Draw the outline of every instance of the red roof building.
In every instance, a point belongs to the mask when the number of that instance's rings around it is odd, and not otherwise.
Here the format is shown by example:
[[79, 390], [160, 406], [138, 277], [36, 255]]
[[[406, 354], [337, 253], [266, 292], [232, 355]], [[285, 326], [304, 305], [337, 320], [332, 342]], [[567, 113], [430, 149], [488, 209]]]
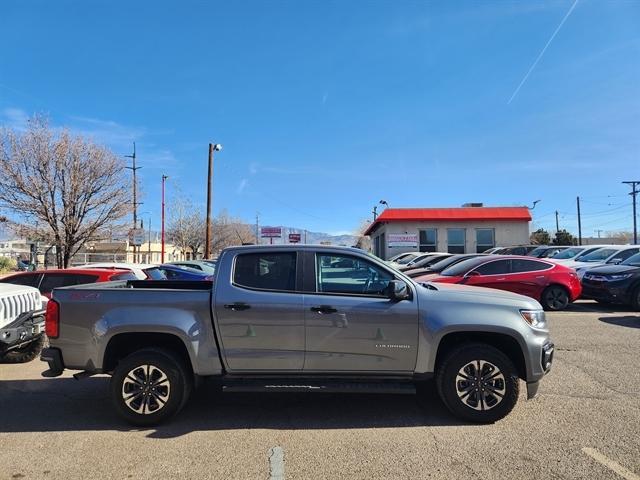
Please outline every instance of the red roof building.
[[483, 251], [493, 247], [525, 244], [529, 243], [529, 224], [532, 215], [527, 207], [484, 207], [481, 203], [476, 206], [466, 206], [458, 208], [386, 208], [367, 229], [365, 235], [371, 236], [375, 254], [385, 259], [406, 251], [439, 251], [453, 253], [469, 253]]

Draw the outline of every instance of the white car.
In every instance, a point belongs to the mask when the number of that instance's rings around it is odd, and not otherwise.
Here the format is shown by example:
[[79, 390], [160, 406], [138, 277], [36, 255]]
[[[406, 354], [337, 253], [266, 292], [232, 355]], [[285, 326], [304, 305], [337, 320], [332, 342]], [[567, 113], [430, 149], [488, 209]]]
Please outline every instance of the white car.
[[634, 246], [627, 245], [623, 246], [613, 246], [601, 248], [587, 255], [580, 257], [580, 261], [569, 261], [563, 265], [575, 270], [580, 280], [587, 271], [595, 267], [605, 265], [617, 265], [633, 255], [640, 252], [640, 246]]
[[22, 363], [30, 361], [39, 355], [45, 342], [44, 327], [44, 313], [42, 297], [38, 289], [29, 286], [0, 283], [0, 361], [10, 363]]
[[577, 246], [566, 249], [547, 259], [552, 262], [564, 265], [573, 261], [580, 261], [580, 258], [585, 256], [602, 248], [609, 247], [615, 247], [618, 245], [603, 244], [598, 245], [591, 245]]
[[140, 280], [152, 279], [153, 280], [165, 280], [166, 278], [164, 274], [159, 269], [157, 265], [149, 264], [119, 263], [120, 262], [104, 262], [100, 263], [93, 263], [80, 266], [74, 268], [88, 269], [92, 268], [109, 269], [121, 269], [130, 271]]

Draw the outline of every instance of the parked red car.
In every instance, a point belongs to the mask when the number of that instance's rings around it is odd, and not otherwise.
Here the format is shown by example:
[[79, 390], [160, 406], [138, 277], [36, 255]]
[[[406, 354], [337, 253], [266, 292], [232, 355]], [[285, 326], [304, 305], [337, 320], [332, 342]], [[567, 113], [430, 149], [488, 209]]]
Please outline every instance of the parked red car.
[[19, 273], [0, 279], [0, 282], [21, 285], [31, 286], [39, 289], [41, 294], [47, 298], [51, 298], [51, 293], [54, 288], [91, 283], [121, 280], [137, 280], [136, 276], [131, 272], [127, 270], [107, 269], [78, 269], [70, 268], [68, 269], [55, 269], [39, 271], [23, 272]]
[[438, 277], [429, 280], [438, 283], [456, 283], [505, 290], [531, 297], [539, 301], [546, 310], [562, 310], [581, 295], [581, 285], [576, 273], [570, 268], [551, 262], [529, 257], [515, 256], [492, 257], [478, 257], [463, 261], [442, 271]]

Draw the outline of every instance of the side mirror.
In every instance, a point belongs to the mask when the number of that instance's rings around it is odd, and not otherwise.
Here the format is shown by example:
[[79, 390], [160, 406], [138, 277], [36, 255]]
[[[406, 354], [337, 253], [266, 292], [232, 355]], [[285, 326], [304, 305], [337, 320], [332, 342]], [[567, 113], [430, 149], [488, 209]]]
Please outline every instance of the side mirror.
[[615, 259], [614, 259], [608, 262], [610, 264], [616, 265], [620, 264], [623, 260], [619, 258]]
[[478, 271], [474, 270], [473, 270], [469, 272], [464, 276], [464, 278], [468, 278], [478, 276], [480, 276], [480, 273]]
[[388, 285], [386, 293], [389, 299], [393, 301], [399, 301], [403, 300], [408, 299], [410, 295], [408, 286], [405, 282], [398, 280], [391, 280]]

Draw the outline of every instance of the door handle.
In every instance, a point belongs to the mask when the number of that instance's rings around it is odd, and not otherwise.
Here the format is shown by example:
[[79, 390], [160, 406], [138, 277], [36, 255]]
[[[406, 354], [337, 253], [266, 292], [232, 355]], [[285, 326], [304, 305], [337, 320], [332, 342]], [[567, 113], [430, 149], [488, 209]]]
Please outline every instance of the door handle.
[[246, 310], [250, 308], [250, 305], [246, 304], [247, 303], [235, 302], [237, 303], [229, 304], [225, 304], [224, 307], [225, 309], [229, 309], [233, 311], [241, 311]]
[[320, 305], [322, 306], [315, 306], [310, 308], [311, 311], [316, 312], [320, 314], [326, 314], [335, 313], [338, 311], [335, 307], [324, 305]]

